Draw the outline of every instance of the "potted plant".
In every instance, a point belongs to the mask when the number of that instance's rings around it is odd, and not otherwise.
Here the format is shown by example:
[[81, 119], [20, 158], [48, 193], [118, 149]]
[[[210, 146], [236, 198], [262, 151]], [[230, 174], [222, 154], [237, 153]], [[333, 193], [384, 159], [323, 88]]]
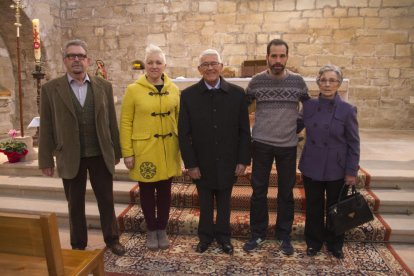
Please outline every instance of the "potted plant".
[[24, 142], [15, 139], [17, 132], [14, 128], [8, 132], [8, 134], [11, 138], [10, 139], [6, 141], [0, 142], [0, 152], [3, 152], [7, 157], [10, 163], [12, 163], [19, 162], [21, 158], [22, 158], [28, 153], [27, 146]]

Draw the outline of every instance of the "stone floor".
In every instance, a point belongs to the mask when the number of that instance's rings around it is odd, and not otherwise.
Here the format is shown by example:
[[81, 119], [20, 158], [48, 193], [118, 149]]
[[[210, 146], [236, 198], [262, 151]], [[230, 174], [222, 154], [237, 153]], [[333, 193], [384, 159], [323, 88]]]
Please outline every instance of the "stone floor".
[[[365, 168], [371, 175], [381, 175], [385, 173], [393, 175], [401, 175], [414, 177], [414, 131], [377, 130], [365, 129], [360, 130], [361, 144], [361, 167]], [[396, 243], [392, 243], [393, 248], [411, 270], [414, 271], [414, 244]], [[89, 243], [88, 248], [101, 248], [105, 246], [100, 230], [89, 229]], [[70, 248], [69, 239], [69, 234], [67, 229], [62, 229], [60, 232], [62, 247]], [[413, 186], [414, 189], [414, 181]]]

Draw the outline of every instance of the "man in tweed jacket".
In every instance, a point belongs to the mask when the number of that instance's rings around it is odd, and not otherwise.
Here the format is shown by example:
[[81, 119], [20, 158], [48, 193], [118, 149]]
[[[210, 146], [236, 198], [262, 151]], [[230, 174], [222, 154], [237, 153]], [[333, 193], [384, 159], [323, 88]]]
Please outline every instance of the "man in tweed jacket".
[[85, 194], [87, 177], [89, 173], [92, 187], [96, 197], [100, 214], [101, 226], [105, 242], [112, 252], [118, 255], [123, 255], [125, 251], [124, 247], [120, 244], [116, 218], [114, 210], [113, 191], [113, 176], [115, 165], [119, 162], [121, 155], [117, 122], [113, 98], [112, 85], [104, 79], [90, 76], [86, 72], [90, 61], [87, 56], [87, 47], [85, 42], [80, 40], [72, 40], [65, 44], [63, 60], [68, 73], [63, 76], [52, 80], [42, 86], [40, 109], [39, 166], [45, 176], [54, 176], [54, 157], [55, 155], [58, 174], [62, 179], [69, 210], [71, 247], [75, 249], [84, 250], [87, 245], [87, 226], [85, 214]]

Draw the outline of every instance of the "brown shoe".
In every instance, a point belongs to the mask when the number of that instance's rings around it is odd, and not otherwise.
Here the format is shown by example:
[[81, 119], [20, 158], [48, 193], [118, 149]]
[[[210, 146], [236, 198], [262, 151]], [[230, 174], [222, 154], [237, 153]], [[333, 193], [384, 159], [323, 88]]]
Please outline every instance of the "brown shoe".
[[126, 251], [125, 247], [118, 242], [114, 242], [113, 244], [109, 245], [107, 245], [108, 247], [111, 251], [113, 253], [116, 255], [120, 256], [124, 255]]

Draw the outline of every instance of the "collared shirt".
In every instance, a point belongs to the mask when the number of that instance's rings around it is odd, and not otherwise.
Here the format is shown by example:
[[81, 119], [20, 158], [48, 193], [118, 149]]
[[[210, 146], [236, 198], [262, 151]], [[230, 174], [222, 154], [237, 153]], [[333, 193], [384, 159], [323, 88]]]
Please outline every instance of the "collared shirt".
[[205, 85], [207, 86], [208, 90], [216, 89], [220, 89], [220, 79], [219, 77], [218, 81], [214, 87], [210, 85], [206, 82], [204, 80]]
[[79, 84], [73, 77], [68, 74], [67, 73], [68, 80], [73, 92], [78, 100], [81, 106], [83, 107], [85, 102], [86, 97], [88, 88], [88, 83], [86, 82], [90, 82], [89, 76], [86, 74], [82, 84]]

